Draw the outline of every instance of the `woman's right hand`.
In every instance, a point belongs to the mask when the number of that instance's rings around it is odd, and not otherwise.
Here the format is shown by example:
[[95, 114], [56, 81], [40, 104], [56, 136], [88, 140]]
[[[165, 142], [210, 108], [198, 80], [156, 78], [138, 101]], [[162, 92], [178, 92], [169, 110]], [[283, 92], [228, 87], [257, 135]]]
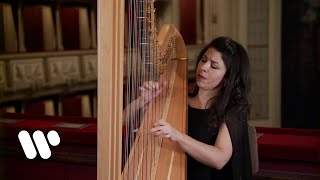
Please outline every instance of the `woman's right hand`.
[[167, 89], [167, 83], [166, 81], [161, 83], [159, 83], [155, 81], [145, 81], [141, 87], [139, 87], [140, 93], [140, 102], [139, 104], [140, 108], [142, 107], [150, 101], [159, 95], [163, 90]]
[[151, 133], [155, 136], [161, 136], [170, 140], [173, 142], [176, 142], [180, 140], [183, 134], [174, 128], [167, 122], [162, 119], [156, 122], [155, 121], [153, 128], [150, 129], [150, 133]]

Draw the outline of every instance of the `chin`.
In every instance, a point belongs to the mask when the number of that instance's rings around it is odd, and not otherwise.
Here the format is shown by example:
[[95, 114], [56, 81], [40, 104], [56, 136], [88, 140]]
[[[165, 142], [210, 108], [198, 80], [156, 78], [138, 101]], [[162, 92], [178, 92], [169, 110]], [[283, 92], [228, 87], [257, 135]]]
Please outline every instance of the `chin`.
[[203, 89], [205, 86], [204, 87], [205, 83], [203, 82], [201, 82], [197, 81], [196, 83], [199, 88]]

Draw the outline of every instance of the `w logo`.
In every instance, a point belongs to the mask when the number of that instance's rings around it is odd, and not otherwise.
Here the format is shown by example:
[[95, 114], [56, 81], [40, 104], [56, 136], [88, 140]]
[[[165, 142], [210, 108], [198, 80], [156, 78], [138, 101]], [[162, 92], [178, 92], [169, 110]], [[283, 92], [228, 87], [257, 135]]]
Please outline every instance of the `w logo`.
[[[33, 133], [33, 141], [27, 131], [24, 130], [19, 132], [18, 137], [25, 154], [28, 159], [33, 159], [37, 156], [37, 152], [35, 148], [36, 145], [36, 147], [40, 155], [43, 159], [49, 159], [51, 155], [51, 151], [48, 144], [46, 139], [42, 131], [38, 130]], [[49, 142], [52, 146], [57, 146], [60, 142], [60, 138], [57, 132], [53, 130], [52, 130], [47, 134], [47, 138]], [[35, 147], [33, 143], [33, 142], [34, 140], [35, 145]]]

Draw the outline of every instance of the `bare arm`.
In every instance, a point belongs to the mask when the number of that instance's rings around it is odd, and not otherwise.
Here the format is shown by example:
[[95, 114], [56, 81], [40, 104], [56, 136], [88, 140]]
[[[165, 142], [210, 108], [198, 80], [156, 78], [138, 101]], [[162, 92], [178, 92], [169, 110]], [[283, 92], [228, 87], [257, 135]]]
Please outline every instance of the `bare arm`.
[[221, 125], [216, 141], [214, 145], [210, 145], [206, 144], [194, 139], [187, 135], [182, 133], [175, 129], [169, 124], [161, 120], [155, 123], [155, 127], [150, 130], [152, 134], [153, 132], [157, 136], [163, 135], [166, 138], [168, 138], [172, 141], [178, 143], [181, 148], [187, 153], [195, 159], [200, 162], [204, 164], [213, 168], [219, 169], [223, 168], [226, 163], [228, 162], [231, 157], [232, 153], [232, 144], [229, 132], [227, 127], [225, 123]]
[[133, 117], [134, 113], [138, 110], [144, 107], [145, 107], [146, 104], [156, 97], [164, 90], [167, 88], [167, 82], [160, 83], [153, 81], [145, 81], [141, 87], [139, 87], [140, 92], [140, 96], [129, 104], [127, 105], [123, 111], [123, 123], [124, 123]]
[[125, 122], [126, 122], [132, 117], [133, 117], [135, 112], [144, 106], [147, 102], [144, 102], [142, 97], [140, 95], [138, 98], [133, 101], [128, 105], [127, 105], [123, 111], [123, 122], [121, 123], [125, 124]]

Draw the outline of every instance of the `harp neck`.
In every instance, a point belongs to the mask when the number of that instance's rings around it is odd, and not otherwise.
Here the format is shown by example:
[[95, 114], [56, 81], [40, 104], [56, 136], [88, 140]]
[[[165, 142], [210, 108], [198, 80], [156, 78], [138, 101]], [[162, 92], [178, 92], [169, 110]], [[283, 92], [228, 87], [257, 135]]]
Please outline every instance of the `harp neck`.
[[138, 24], [140, 24], [138, 29], [139, 33], [138, 38], [139, 36], [139, 49], [141, 49], [142, 61], [142, 62], [146, 67], [148, 69], [153, 68], [153, 58], [156, 58], [154, 54], [157, 54], [157, 39], [156, 34], [157, 36], [155, 17], [155, 13], [154, 2], [149, 0], [144, 1], [140, 0], [139, 1], [138, 6]]

